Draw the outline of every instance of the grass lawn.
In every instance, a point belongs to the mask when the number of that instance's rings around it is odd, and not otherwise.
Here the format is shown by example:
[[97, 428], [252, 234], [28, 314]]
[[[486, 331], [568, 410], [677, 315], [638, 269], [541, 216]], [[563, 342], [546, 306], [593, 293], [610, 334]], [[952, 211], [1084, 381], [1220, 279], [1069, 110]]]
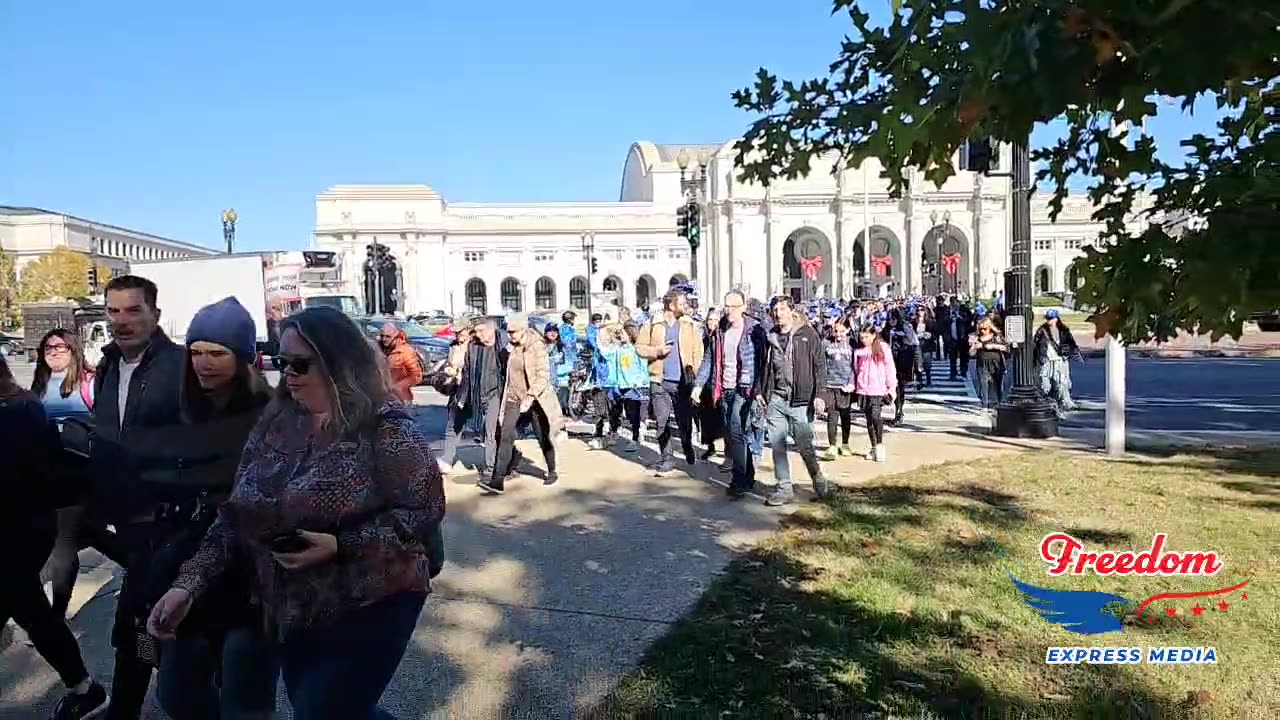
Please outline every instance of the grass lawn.
[[[1280, 717], [1280, 618], [1277, 541], [1280, 536], [1280, 451], [1115, 460], [1077, 454], [1027, 453], [993, 459], [984, 464], [948, 464], [883, 479], [798, 511], [768, 543], [734, 562], [700, 601], [590, 715], [595, 717], [824, 718], [866, 717], [1025, 718], [1271, 718]], [[1196, 599], [1156, 604], [1139, 621], [1127, 613], [1123, 633], [1076, 635], [1046, 621], [1021, 601], [1007, 574], [1041, 587], [1111, 592], [1136, 601], [1159, 593], [1213, 590], [1249, 579], [1248, 601], [1235, 591], [1223, 613], [1213, 598], [1202, 617], [1189, 616]], [[1068, 531], [1090, 550], [1146, 550], [1155, 532], [1168, 533], [1167, 551], [1218, 551], [1227, 567], [1213, 578], [1121, 577], [1049, 577], [1037, 550], [1045, 534]], [[1217, 665], [1046, 665], [1047, 646], [1216, 646]]]

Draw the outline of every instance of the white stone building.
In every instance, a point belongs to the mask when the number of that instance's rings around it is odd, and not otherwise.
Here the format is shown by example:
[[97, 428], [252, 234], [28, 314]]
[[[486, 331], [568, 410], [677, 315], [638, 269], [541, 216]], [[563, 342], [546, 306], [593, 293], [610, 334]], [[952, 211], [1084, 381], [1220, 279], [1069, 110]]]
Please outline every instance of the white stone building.
[[[20, 277], [24, 266], [60, 248], [67, 248], [89, 256], [96, 268], [105, 268], [113, 275], [126, 274], [130, 261], [193, 257], [219, 254], [216, 250], [39, 208], [0, 206], [0, 248], [15, 258], [15, 266]], [[102, 284], [109, 278], [97, 278]]]
[[[343, 253], [343, 273], [358, 296], [367, 247], [375, 242], [386, 246], [399, 263], [400, 310], [409, 314], [435, 309], [456, 312], [468, 307], [485, 312], [586, 307], [588, 293], [611, 292], [629, 307], [657, 299], [668, 286], [693, 275], [688, 244], [676, 234], [676, 210], [682, 203], [680, 160], [685, 159], [690, 177], [705, 165], [702, 243], [695, 262], [702, 294], [715, 299], [737, 286], [760, 298], [777, 292], [851, 297], [864, 290], [994, 293], [1009, 262], [1009, 180], [961, 172], [939, 189], [921, 180], [900, 198], [890, 198], [876, 162], [834, 174], [818, 160], [808, 178], [778, 181], [768, 188], [738, 181], [732, 145], [657, 145], [644, 141], [633, 144], [625, 160], [619, 202], [504, 204], [447, 202], [426, 185], [338, 185], [317, 196], [314, 247]], [[1070, 198], [1056, 224], [1049, 224], [1044, 198], [1033, 199], [1033, 260], [1036, 292], [1061, 292], [1073, 286], [1067, 267], [1083, 246], [1096, 242], [1101, 225], [1090, 220], [1091, 209], [1083, 198]], [[597, 267], [588, 286], [586, 245], [593, 246]], [[863, 239], [870, 229], [870, 258]], [[1007, 150], [1001, 167], [1010, 167]]]

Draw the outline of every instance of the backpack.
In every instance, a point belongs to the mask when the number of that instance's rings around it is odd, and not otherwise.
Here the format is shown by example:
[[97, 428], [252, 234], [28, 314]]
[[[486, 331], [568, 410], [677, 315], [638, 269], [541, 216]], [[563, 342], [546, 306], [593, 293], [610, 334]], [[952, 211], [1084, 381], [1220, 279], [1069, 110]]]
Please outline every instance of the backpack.
[[[442, 571], [445, 560], [445, 546], [441, 521], [425, 533], [417, 536], [425, 551], [428, 561], [429, 578], [433, 579]], [[381, 411], [378, 416], [379, 423], [385, 420], [413, 420], [408, 414], [399, 408], [392, 407]], [[377, 450], [375, 442], [373, 455], [374, 459], [370, 474], [376, 478], [377, 470], [376, 460]], [[435, 462], [434, 457], [428, 457], [428, 462]], [[378, 512], [382, 511], [381, 507]]]
[[92, 390], [95, 374], [91, 372], [82, 372], [79, 384], [79, 391], [80, 397], [88, 410], [92, 411], [94, 408], [94, 396]]

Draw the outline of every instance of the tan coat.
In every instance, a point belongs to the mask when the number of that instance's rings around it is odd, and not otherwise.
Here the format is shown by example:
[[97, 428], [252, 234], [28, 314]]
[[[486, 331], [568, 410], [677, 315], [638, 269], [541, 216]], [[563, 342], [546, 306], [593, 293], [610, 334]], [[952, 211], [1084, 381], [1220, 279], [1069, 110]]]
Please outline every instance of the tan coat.
[[[665, 347], [668, 322], [663, 316], [659, 316], [641, 328], [635, 345], [638, 354], [649, 362], [650, 382], [660, 384], [663, 380], [663, 358], [659, 357], [659, 352]], [[704, 353], [703, 332], [700, 325], [687, 315], [679, 318], [679, 344], [681, 365], [685, 381], [692, 382], [702, 364]]]
[[[508, 346], [511, 353], [522, 352], [523, 356], [525, 377], [529, 390], [529, 397], [538, 403], [547, 417], [552, 434], [558, 433], [562, 428], [563, 419], [560, 410], [559, 399], [554, 385], [551, 381], [549, 359], [545, 341], [541, 335], [531, 330], [526, 330], [523, 342], [519, 345]], [[508, 400], [508, 384], [504, 383], [499, 422]], [[509, 356], [506, 371], [510, 371], [511, 365]]]

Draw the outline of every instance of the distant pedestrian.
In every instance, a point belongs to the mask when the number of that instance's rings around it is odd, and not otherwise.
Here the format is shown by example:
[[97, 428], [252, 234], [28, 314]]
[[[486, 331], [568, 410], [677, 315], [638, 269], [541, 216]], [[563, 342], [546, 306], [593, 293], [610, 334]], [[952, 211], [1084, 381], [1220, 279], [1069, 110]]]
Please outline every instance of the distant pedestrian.
[[830, 325], [830, 337], [822, 343], [826, 364], [823, 396], [827, 420], [827, 447], [820, 459], [833, 461], [837, 456], [852, 455], [849, 443], [851, 429], [854, 386], [853, 349], [848, 326], [843, 321]]
[[507, 318], [508, 345], [498, 354], [503, 380], [499, 394], [497, 450], [491, 475], [482, 477], [476, 486], [488, 494], [502, 494], [505, 490], [505, 482], [519, 462], [519, 453], [514, 449], [520, 425], [524, 422], [531, 425], [543, 454], [546, 466], [544, 485], [553, 485], [558, 481], [557, 458], [554, 436], [560, 426], [559, 400], [551, 383], [545, 343], [536, 331], [530, 329], [527, 315], [517, 314]]
[[771, 447], [777, 487], [765, 501], [769, 506], [782, 506], [795, 501], [790, 471], [787, 438], [793, 438], [797, 452], [805, 464], [817, 496], [824, 497], [831, 492], [831, 484], [823, 474], [814, 448], [812, 424], [816, 413], [825, 410], [821, 392], [825, 387], [826, 360], [820, 336], [812, 326], [800, 321], [789, 297], [780, 295], [775, 301], [773, 310], [776, 326], [769, 334], [766, 349], [766, 361], [762, 395], [766, 398], [768, 438]]
[[1071, 395], [1071, 377], [1069, 363], [1071, 359], [1080, 357], [1080, 350], [1070, 330], [1062, 321], [1056, 307], [1045, 310], [1045, 321], [1036, 331], [1033, 342], [1041, 392], [1053, 403], [1058, 417], [1063, 419], [1066, 413], [1076, 408]]
[[892, 353], [886, 346], [878, 329], [872, 325], [864, 325], [860, 331], [861, 346], [855, 351], [855, 389], [866, 424], [871, 449], [866, 455], [866, 459], [886, 463], [888, 455], [884, 442], [883, 406], [891, 403], [899, 390], [897, 386], [897, 373]]
[[979, 398], [984, 408], [992, 409], [1003, 400], [1003, 379], [1006, 371], [1009, 348], [1003, 337], [998, 333], [991, 318], [985, 317], [978, 321], [976, 331], [969, 341], [969, 349], [975, 360]]
[[671, 424], [677, 427], [686, 464], [692, 469], [696, 461], [692, 438], [692, 393], [694, 375], [702, 364], [704, 349], [702, 328], [691, 318], [687, 295], [674, 289], [664, 295], [662, 312], [640, 331], [636, 346], [641, 357], [649, 361], [650, 382], [650, 401], [657, 427], [660, 459], [651, 469], [656, 475], [665, 475], [675, 470], [674, 454], [671, 445]]
[[413, 405], [413, 388], [422, 383], [424, 373], [420, 358], [409, 342], [406, 332], [393, 322], [387, 322], [381, 327], [378, 340], [380, 348], [385, 356], [390, 379], [395, 396], [407, 405]]

